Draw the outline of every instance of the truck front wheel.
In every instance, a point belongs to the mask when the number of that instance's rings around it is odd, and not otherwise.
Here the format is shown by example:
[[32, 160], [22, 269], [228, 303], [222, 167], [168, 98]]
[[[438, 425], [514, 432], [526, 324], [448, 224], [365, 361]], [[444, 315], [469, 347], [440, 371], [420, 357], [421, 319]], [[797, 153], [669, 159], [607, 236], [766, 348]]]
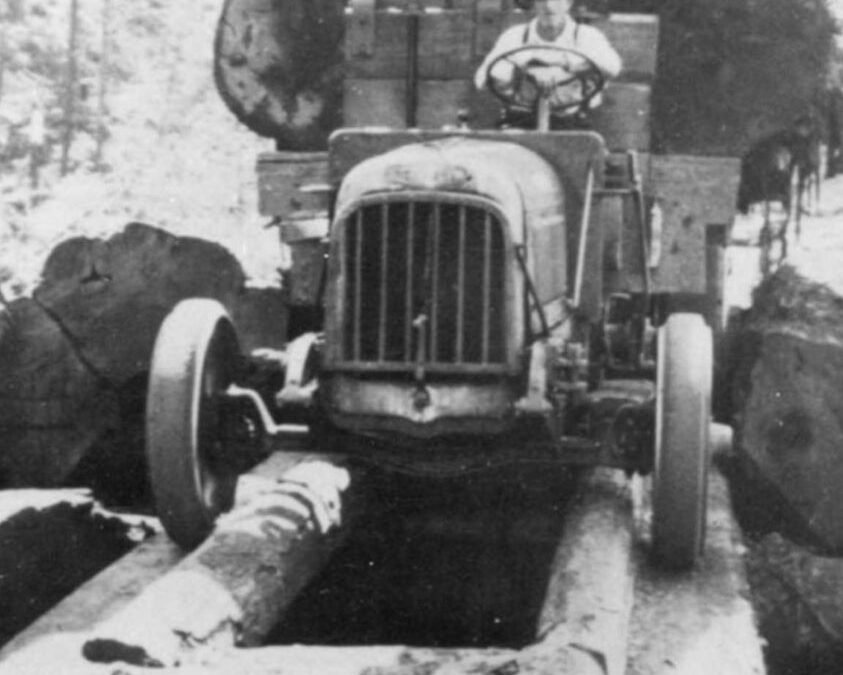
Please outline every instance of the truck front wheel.
[[152, 490], [158, 516], [170, 537], [183, 548], [192, 549], [204, 540], [212, 530], [217, 516], [232, 507], [237, 475], [225, 458], [224, 438], [224, 392], [234, 380], [239, 354], [235, 329], [224, 308], [216, 301], [205, 299], [191, 299], [180, 302], [164, 321], [157, 337], [152, 359], [146, 413], [146, 452]]
[[702, 551], [705, 537], [709, 454], [709, 432], [711, 420], [712, 354], [712, 333], [699, 314], [678, 313], [670, 316], [659, 330], [658, 341], [655, 446], [655, 465], [652, 496], [652, 538], [653, 552], [658, 563], [668, 568], [685, 569], [692, 566]]

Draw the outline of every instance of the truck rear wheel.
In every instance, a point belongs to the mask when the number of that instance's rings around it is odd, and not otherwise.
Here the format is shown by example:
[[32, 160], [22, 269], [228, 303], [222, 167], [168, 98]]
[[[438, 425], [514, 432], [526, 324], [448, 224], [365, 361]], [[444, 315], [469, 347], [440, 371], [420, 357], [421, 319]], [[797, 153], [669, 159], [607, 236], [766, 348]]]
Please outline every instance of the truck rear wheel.
[[164, 321], [157, 337], [152, 359], [146, 411], [146, 451], [152, 489], [159, 518], [170, 537], [183, 548], [190, 549], [202, 542], [212, 530], [217, 516], [232, 507], [237, 474], [225, 460], [222, 446], [225, 435], [222, 429], [224, 421], [222, 395], [235, 378], [239, 354], [235, 329], [224, 308], [215, 300], [191, 299], [180, 302]]
[[653, 552], [658, 563], [673, 570], [692, 567], [702, 550], [705, 536], [709, 455], [709, 431], [711, 420], [712, 354], [712, 333], [699, 314], [678, 313], [670, 316], [659, 331], [658, 342], [655, 447], [655, 465], [652, 496], [652, 538]]

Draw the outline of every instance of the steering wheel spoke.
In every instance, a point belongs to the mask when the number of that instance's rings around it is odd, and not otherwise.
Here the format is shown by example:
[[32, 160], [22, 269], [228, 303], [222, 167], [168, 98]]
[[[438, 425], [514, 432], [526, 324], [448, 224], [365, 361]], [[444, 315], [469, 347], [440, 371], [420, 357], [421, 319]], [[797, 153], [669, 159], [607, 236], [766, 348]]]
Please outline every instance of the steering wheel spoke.
[[[605, 78], [594, 62], [584, 54], [575, 50], [554, 45], [524, 45], [499, 55], [488, 65], [486, 77], [490, 91], [508, 107], [523, 109], [538, 109], [540, 100], [544, 99], [549, 105], [551, 115], [564, 116], [573, 108], [586, 109], [591, 100], [605, 88]], [[560, 72], [567, 72], [570, 76], [559, 79], [540, 77], [537, 68], [559, 68]], [[493, 76], [493, 72], [500, 64], [505, 64], [512, 69], [512, 75], [507, 83]], [[570, 69], [571, 61], [582, 63], [583, 67], [575, 71]], [[522, 86], [526, 81], [530, 87]]]

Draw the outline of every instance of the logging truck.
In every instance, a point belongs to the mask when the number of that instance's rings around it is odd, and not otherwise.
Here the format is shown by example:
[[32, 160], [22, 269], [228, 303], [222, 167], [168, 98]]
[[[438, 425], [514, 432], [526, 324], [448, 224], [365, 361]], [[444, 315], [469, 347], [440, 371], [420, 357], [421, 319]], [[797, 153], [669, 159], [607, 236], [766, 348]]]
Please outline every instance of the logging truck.
[[[287, 264], [283, 279], [291, 313], [284, 351], [241, 353], [235, 325], [220, 303], [205, 299], [182, 300], [164, 321], [155, 344], [148, 394], [146, 431], [147, 455], [158, 514], [172, 539], [193, 548], [209, 534], [218, 515], [228, 509], [246, 456], [307, 441], [320, 452], [336, 452], [387, 467], [439, 475], [522, 461], [545, 462], [550, 466], [609, 466], [651, 477], [653, 559], [673, 569], [693, 566], [704, 546], [707, 475], [712, 444], [713, 343], [722, 315], [722, 259], [740, 174], [736, 158], [656, 154], [651, 149], [650, 96], [657, 74], [658, 18], [640, 14], [586, 14], [620, 51], [625, 67], [618, 80], [600, 84], [604, 104], [591, 115], [591, 130], [549, 131], [553, 108], [540, 94], [533, 103], [535, 129], [496, 129], [497, 100], [473, 87], [472, 74], [502, 29], [528, 18], [511, 0], [313, 2], [296, 15], [287, 4], [227, 2], [217, 40], [217, 80], [226, 101], [255, 131], [277, 138], [279, 150], [258, 157], [259, 210], [278, 227]], [[309, 43], [310, 79], [306, 85], [281, 77], [290, 45], [310, 35], [299, 22], [316, 22], [322, 32]]]

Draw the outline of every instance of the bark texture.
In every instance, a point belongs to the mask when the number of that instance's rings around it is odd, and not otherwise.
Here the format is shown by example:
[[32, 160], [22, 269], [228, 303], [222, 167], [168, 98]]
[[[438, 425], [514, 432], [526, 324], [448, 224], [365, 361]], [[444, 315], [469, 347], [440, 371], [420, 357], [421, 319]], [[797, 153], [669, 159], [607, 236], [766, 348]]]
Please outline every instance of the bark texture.
[[279, 453], [261, 468], [240, 478], [234, 508], [220, 519], [211, 537], [165, 576], [148, 586], [130, 605], [93, 630], [82, 651], [90, 661], [105, 663], [120, 661], [143, 666], [176, 666], [189, 662], [209, 649], [259, 645], [302, 588], [318, 573], [347, 532], [353, 512], [349, 502], [360, 498], [359, 474], [353, 475], [337, 458]]
[[[182, 298], [207, 297], [221, 301], [250, 334], [243, 346], [279, 346], [284, 339], [283, 300], [279, 290], [247, 290], [241, 265], [225, 248], [209, 241], [172, 235], [148, 225], [133, 223], [108, 239], [72, 238], [58, 245], [46, 260], [41, 282], [31, 297], [13, 301], [0, 318], [0, 486], [56, 486], [66, 483], [78, 471], [87, 470], [83, 461], [97, 454], [98, 472], [108, 471], [110, 482], [132, 484], [129, 474], [138, 469], [137, 483], [143, 483], [142, 459], [135, 458], [130, 469], [130, 454], [143, 454], [140, 435], [146, 379], [153, 345], [162, 319]], [[117, 455], [116, 461], [108, 462], [108, 455]], [[276, 333], [274, 345], [268, 332]]]
[[753, 307], [738, 321], [731, 366], [737, 449], [743, 464], [754, 481], [764, 484], [780, 497], [789, 516], [798, 523], [799, 536], [830, 552], [843, 551], [843, 505], [838, 497], [843, 478], [843, 407], [840, 384], [843, 379], [843, 300], [824, 287], [802, 277], [786, 266], [756, 290]]
[[344, 4], [337, 0], [226, 0], [222, 10], [215, 43], [215, 79], [222, 99], [240, 121], [258, 134], [276, 139], [279, 149], [303, 151], [324, 149], [331, 131], [341, 125], [342, 69], [342, 37], [344, 29]]

